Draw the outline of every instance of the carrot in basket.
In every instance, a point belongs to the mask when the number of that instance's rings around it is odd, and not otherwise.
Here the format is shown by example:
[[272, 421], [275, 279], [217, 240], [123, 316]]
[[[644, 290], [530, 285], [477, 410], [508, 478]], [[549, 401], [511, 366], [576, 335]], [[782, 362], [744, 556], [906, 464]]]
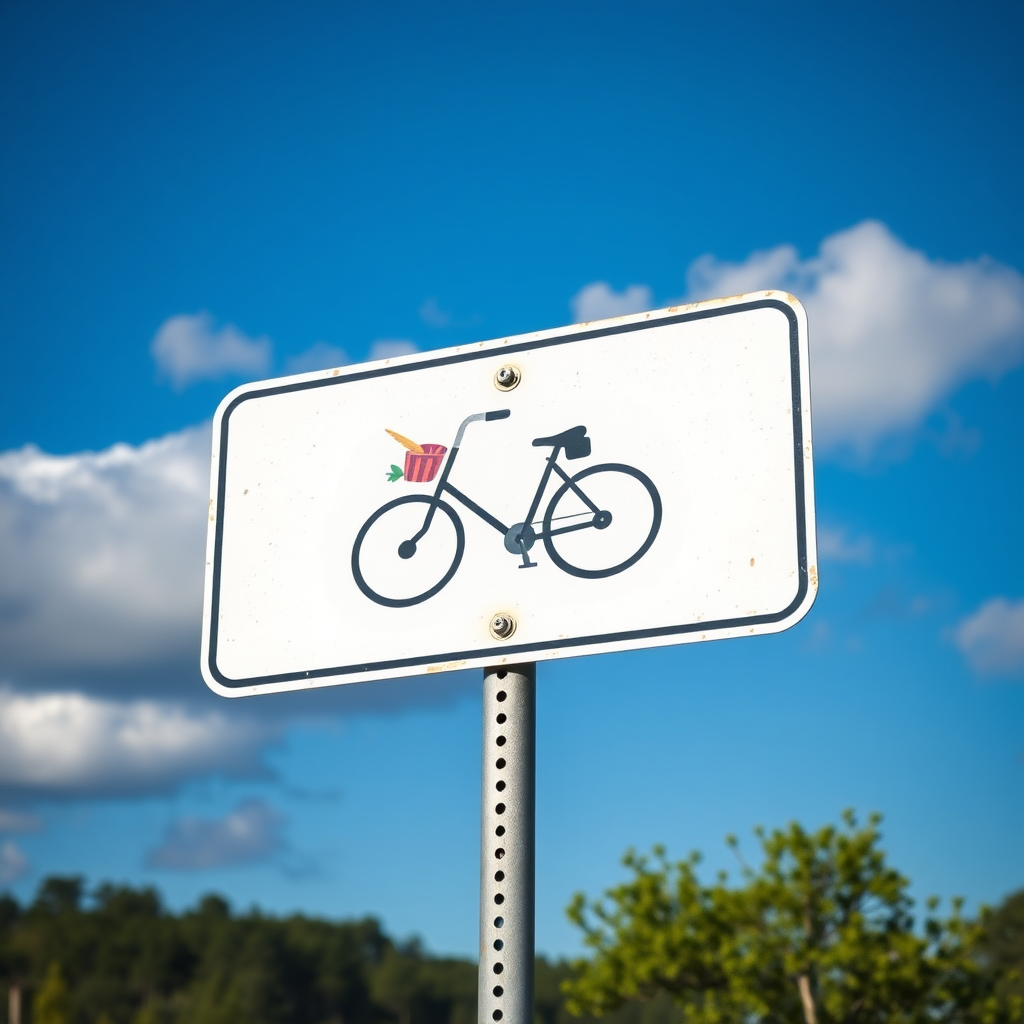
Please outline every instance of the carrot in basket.
[[392, 430], [385, 428], [387, 433], [408, 450], [420, 455], [424, 454], [424, 449], [418, 444]]

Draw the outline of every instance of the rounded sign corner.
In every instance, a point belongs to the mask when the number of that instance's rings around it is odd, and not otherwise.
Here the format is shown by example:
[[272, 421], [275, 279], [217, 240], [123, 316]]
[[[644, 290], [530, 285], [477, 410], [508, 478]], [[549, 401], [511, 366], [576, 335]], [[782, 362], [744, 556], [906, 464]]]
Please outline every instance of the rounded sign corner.
[[227, 678], [212, 664], [212, 660], [205, 651], [200, 661], [200, 672], [205, 683], [210, 690], [221, 697], [234, 698], [243, 695], [245, 691], [242, 685], [233, 686], [228, 684]]
[[799, 624], [811, 610], [817, 598], [818, 588], [817, 568], [812, 563], [809, 567], [800, 590], [789, 609], [778, 621], [778, 631], [785, 631]]

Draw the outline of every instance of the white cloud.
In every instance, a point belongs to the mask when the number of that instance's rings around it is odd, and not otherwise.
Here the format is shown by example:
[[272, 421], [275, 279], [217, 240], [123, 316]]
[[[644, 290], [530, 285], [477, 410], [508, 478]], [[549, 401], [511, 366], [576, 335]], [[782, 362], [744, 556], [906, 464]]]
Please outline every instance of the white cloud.
[[148, 855], [147, 864], [151, 867], [180, 870], [202, 870], [249, 863], [266, 859], [283, 848], [281, 833], [283, 818], [262, 800], [243, 801], [233, 812], [220, 819], [185, 817], [170, 825], [161, 845]]
[[10, 678], [25, 672], [103, 670], [158, 663], [171, 659], [197, 661], [205, 554], [206, 508], [209, 492], [210, 428], [206, 424], [135, 447], [121, 443], [103, 452], [53, 456], [31, 446], [0, 453], [0, 671]]
[[271, 343], [267, 337], [250, 338], [231, 323], [217, 329], [213, 317], [206, 311], [194, 315], [182, 314], [171, 317], [161, 325], [151, 344], [151, 352], [160, 370], [179, 389], [200, 379], [216, 379], [228, 374], [236, 374], [258, 376], [266, 373], [270, 365]]
[[369, 350], [368, 361], [380, 360], [412, 354], [419, 351], [418, 347], [412, 340], [398, 339], [381, 339], [373, 342]]
[[[53, 456], [30, 446], [0, 453], [0, 684], [0, 755], [0, 794], [15, 800], [165, 791], [186, 780], [217, 773], [244, 775], [262, 774], [260, 752], [296, 722], [334, 724], [342, 714], [389, 713], [408, 707], [446, 704], [472, 693], [476, 682], [468, 673], [280, 696], [227, 706], [206, 690], [198, 670], [210, 463], [210, 428], [208, 424], [136, 446], [118, 444], [105, 451]], [[0, 829], [12, 831], [17, 821], [0, 811]]]
[[825, 238], [817, 255], [804, 261], [790, 245], [753, 254], [742, 263], [730, 264], [705, 255], [692, 265], [687, 276], [689, 300], [781, 287], [797, 295], [807, 308], [811, 343], [812, 398], [816, 444], [824, 447], [847, 445], [866, 455], [883, 437], [915, 426], [962, 382], [977, 377], [994, 377], [1019, 363], [1024, 355], [1024, 275], [989, 258], [953, 263], [932, 260], [895, 238], [884, 224], [869, 221]]
[[351, 362], [347, 353], [342, 349], [320, 340], [301, 353], [289, 358], [285, 365], [285, 373], [290, 374], [297, 374], [328, 369], [345, 365]]
[[43, 795], [86, 793], [114, 795], [158, 791], [172, 788], [183, 780], [220, 772], [229, 775], [263, 774], [258, 755], [263, 746], [280, 732], [280, 726], [232, 714], [193, 709], [165, 701], [138, 701], [118, 702], [90, 697], [81, 693], [22, 694], [5, 688], [0, 691], [0, 789], [26, 794]]
[[575, 322], [584, 322], [627, 315], [652, 309], [654, 302], [652, 290], [647, 285], [629, 285], [623, 292], [615, 292], [607, 282], [600, 281], [586, 285], [571, 299], [570, 304]]
[[818, 526], [816, 534], [818, 555], [821, 559], [841, 562], [867, 564], [873, 560], [874, 552], [874, 545], [870, 537], [863, 536], [851, 538], [845, 528], [834, 528]]
[[959, 624], [954, 633], [954, 640], [974, 670], [981, 674], [1024, 674], [1024, 600], [1012, 602], [1000, 597], [991, 599]]
[[28, 870], [29, 865], [26, 856], [14, 842], [8, 840], [0, 844], [0, 885], [7, 885], [17, 880]]

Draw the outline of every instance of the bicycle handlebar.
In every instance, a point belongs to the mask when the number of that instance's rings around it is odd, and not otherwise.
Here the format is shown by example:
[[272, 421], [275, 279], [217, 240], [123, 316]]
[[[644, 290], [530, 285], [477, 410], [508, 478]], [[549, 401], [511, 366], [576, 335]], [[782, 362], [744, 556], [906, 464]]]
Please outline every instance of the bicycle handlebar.
[[491, 420], [504, 419], [510, 417], [510, 410], [506, 409], [502, 410], [494, 410], [484, 413], [473, 414], [465, 418], [459, 428], [452, 448], [459, 448], [466, 428], [471, 422], [481, 420]]

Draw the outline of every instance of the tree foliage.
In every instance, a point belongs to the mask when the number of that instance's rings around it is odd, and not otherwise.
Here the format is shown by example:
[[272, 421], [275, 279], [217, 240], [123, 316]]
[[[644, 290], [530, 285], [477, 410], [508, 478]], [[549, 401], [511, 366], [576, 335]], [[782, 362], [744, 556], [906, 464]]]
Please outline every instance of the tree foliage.
[[[575, 963], [576, 975], [562, 984], [571, 1012], [601, 1015], [633, 1001], [669, 996], [687, 1024], [835, 1024], [839, 1022], [911, 1024], [1007, 1024], [1024, 1020], [1024, 1005], [1001, 984], [1001, 969], [978, 958], [985, 924], [966, 921], [956, 900], [948, 917], [940, 919], [934, 899], [920, 924], [914, 919], [908, 881], [888, 865], [879, 844], [878, 815], [860, 828], [852, 812], [845, 812], [842, 825], [809, 833], [797, 824], [769, 833], [756, 829], [763, 859], [756, 870], [741, 860], [741, 884], [731, 886], [724, 872], [709, 886], [698, 878], [699, 855], [672, 864], [660, 846], [648, 858], [630, 851], [623, 860], [632, 877], [592, 903], [579, 893], [567, 910], [594, 956]], [[727, 841], [739, 854], [738, 843], [731, 836]]]
[[[0, 896], [0, 985], [25, 993], [29, 1024], [314, 1024], [375, 1024], [401, 1020], [416, 1024], [472, 1024], [476, 1003], [476, 967], [472, 962], [431, 958], [414, 943], [397, 946], [373, 919], [337, 923], [300, 916], [273, 918], [254, 912], [235, 916], [222, 898], [208, 895], [198, 906], [179, 915], [168, 913], [155, 890], [103, 885], [87, 897], [80, 879], [46, 879], [32, 904], [22, 908], [10, 896]], [[402, 979], [402, 999], [390, 999], [396, 981], [380, 977], [388, 971]], [[0, 1023], [5, 1019], [3, 999], [0, 1003]]]
[[[766, 853], [758, 871], [745, 870], [739, 886], [699, 884], [696, 858], [672, 865], [660, 850], [650, 858], [629, 856], [632, 879], [595, 908], [578, 896], [574, 913], [596, 955], [578, 966], [537, 958], [535, 1024], [571, 1024], [566, 991], [573, 1010], [602, 1016], [604, 1024], [673, 1024], [688, 1022], [805, 1022], [799, 977], [806, 977], [818, 1024], [836, 1021], [1004, 1022], [1013, 1019], [1013, 965], [1024, 967], [1024, 894], [1018, 894], [982, 922], [967, 922], [958, 915], [914, 926], [905, 880], [886, 866], [874, 823], [859, 831], [850, 821], [845, 828], [808, 835], [798, 828], [761, 837]], [[49, 878], [27, 906], [0, 894], [0, 1024], [9, 1002], [20, 1003], [22, 1024], [470, 1024], [476, 1020], [476, 964], [466, 959], [431, 957], [416, 941], [396, 942], [372, 919], [336, 922], [296, 915], [277, 919], [254, 911], [236, 915], [225, 900], [212, 894], [181, 914], [169, 913], [155, 889], [102, 885], [89, 892], [79, 878]]]
[[1008, 896], [999, 907], [983, 919], [983, 934], [980, 945], [980, 958], [987, 970], [997, 978], [998, 991], [1002, 994], [1024, 996], [1024, 888]]
[[68, 991], [58, 964], [52, 962], [47, 971], [41, 987], [33, 1000], [33, 1024], [68, 1024], [69, 1006]]

